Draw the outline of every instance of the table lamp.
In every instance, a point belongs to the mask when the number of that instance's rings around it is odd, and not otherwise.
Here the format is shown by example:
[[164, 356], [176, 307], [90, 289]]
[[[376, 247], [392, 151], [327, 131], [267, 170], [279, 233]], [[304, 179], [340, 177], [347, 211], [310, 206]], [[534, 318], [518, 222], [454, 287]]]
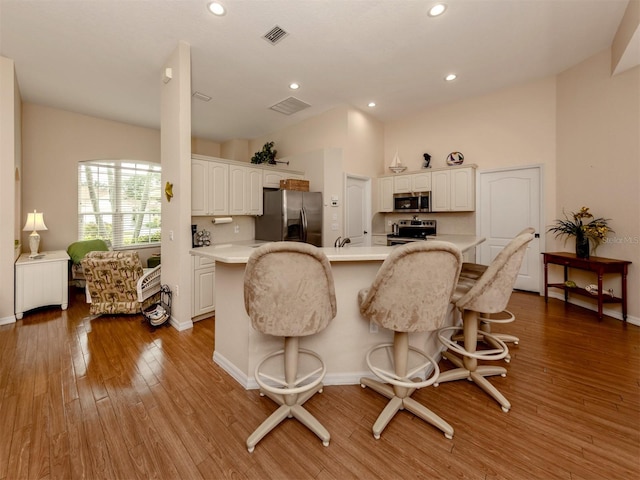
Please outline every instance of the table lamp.
[[38, 252], [40, 240], [40, 236], [38, 233], [39, 230], [47, 230], [46, 226], [43, 219], [43, 213], [37, 213], [35, 209], [33, 213], [28, 213], [28, 215], [23, 231], [32, 231], [29, 237], [29, 244], [31, 252], [29, 258], [34, 258], [38, 256]]

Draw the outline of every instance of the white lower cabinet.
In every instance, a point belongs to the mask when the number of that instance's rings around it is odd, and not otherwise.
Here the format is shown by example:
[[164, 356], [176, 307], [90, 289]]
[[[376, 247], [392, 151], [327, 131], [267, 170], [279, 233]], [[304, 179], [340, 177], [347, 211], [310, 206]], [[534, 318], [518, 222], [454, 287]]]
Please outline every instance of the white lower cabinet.
[[30, 258], [28, 253], [21, 254], [15, 264], [15, 315], [18, 320], [22, 319], [24, 312], [35, 308], [52, 305], [60, 305], [63, 311], [68, 308], [68, 267], [69, 257], [66, 251], [59, 251], [41, 252], [39, 258]]
[[192, 258], [193, 282], [192, 295], [192, 318], [198, 317], [215, 311], [215, 261], [204, 257], [193, 255]]
[[387, 244], [387, 234], [373, 234], [373, 245], [377, 245], [386, 246]]

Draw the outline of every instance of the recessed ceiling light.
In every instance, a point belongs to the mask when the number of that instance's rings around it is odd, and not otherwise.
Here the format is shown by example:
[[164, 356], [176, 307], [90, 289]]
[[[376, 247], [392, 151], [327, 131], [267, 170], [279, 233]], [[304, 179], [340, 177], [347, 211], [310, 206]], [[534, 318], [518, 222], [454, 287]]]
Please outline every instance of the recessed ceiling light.
[[429, 16], [434, 17], [438, 16], [442, 14], [443, 14], [447, 7], [446, 4], [444, 4], [440, 3], [435, 5], [429, 9], [428, 14]]
[[457, 75], [452, 73], [453, 74], [448, 74], [444, 79], [449, 82], [455, 80], [457, 77]]
[[369, 102], [368, 105], [368, 107], [372, 107], [371, 108], [376, 106], [376, 103], [374, 102]]
[[294, 82], [289, 85], [289, 88], [295, 90], [299, 89], [300, 85], [299, 84]]
[[212, 2], [208, 4], [208, 8], [211, 13], [217, 16], [220, 16], [225, 15], [226, 11], [225, 7], [220, 3], [216, 2]]

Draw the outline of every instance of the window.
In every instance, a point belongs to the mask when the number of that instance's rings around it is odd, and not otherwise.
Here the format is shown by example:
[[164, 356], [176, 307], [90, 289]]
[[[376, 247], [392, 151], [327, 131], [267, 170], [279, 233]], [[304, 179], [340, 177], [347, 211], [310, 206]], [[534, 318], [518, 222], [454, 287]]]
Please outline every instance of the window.
[[109, 240], [114, 248], [138, 247], [160, 243], [161, 225], [161, 165], [131, 160], [92, 160], [79, 162], [78, 169], [78, 240], [98, 239]]

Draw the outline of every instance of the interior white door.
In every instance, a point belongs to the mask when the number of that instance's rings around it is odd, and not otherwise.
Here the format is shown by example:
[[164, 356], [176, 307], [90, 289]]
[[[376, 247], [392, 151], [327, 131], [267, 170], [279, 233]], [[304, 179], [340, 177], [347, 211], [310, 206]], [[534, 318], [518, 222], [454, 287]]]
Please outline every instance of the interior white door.
[[370, 240], [368, 214], [370, 210], [369, 189], [370, 179], [351, 175], [347, 175], [345, 184], [346, 186], [346, 192], [345, 197], [346, 201], [345, 210], [345, 237], [349, 238], [351, 245], [370, 245]]
[[488, 265], [504, 247], [524, 228], [531, 227], [536, 229], [536, 236], [529, 245], [515, 285], [517, 289], [536, 292], [540, 292], [540, 240], [539, 235], [541, 223], [540, 207], [541, 191], [541, 167], [528, 167], [526, 168], [480, 172], [478, 220], [479, 226], [479, 235], [485, 237], [486, 241], [479, 245], [479, 263]]

